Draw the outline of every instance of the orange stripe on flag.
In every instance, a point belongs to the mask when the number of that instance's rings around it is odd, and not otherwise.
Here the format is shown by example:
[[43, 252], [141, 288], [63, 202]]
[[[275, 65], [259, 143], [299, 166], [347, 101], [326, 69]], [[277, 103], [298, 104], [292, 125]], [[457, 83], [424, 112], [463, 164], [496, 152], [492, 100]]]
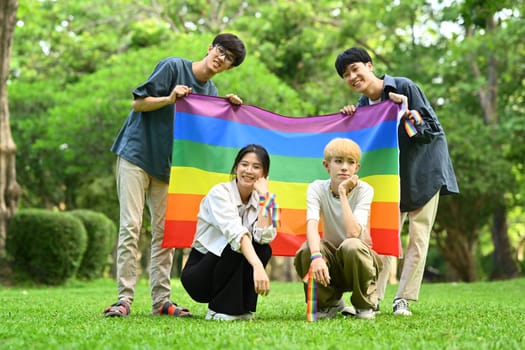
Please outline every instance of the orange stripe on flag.
[[201, 200], [205, 196], [197, 194], [191, 194], [169, 193], [167, 201], [166, 220], [179, 220], [196, 221], [199, 208]]
[[306, 209], [293, 209], [281, 208], [280, 214], [281, 218], [280, 221], [280, 225], [278, 231], [285, 234], [296, 235], [306, 235]]
[[399, 204], [396, 202], [372, 202], [370, 214], [370, 228], [386, 229], [390, 229], [397, 230], [399, 225]]

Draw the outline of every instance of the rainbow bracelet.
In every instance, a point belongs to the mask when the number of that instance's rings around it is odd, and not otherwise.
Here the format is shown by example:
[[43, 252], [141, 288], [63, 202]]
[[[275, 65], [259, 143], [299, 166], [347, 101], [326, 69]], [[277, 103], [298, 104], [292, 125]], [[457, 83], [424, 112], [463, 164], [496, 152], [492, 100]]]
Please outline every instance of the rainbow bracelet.
[[312, 261], [318, 258], [323, 258], [323, 256], [320, 252], [316, 252], [312, 254], [311, 255], [311, 261]]
[[416, 126], [422, 124], [423, 120], [420, 113], [416, 110], [409, 110], [406, 115], [404, 123], [404, 127], [409, 137], [412, 137], [416, 135], [417, 131]]
[[263, 216], [268, 217], [271, 213], [272, 217], [272, 224], [275, 228], [279, 226], [280, 216], [280, 209], [275, 200], [276, 195], [272, 193], [266, 193], [266, 196], [260, 195], [259, 198], [259, 204], [263, 209]]

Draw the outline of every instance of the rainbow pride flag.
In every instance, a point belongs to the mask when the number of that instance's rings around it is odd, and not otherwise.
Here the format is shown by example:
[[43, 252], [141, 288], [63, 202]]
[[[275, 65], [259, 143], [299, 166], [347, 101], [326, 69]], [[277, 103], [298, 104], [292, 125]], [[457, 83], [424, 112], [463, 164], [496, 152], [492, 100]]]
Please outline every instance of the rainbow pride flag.
[[309, 183], [316, 179], [327, 179], [328, 175], [322, 164], [324, 146], [335, 137], [349, 137], [359, 144], [363, 152], [359, 177], [374, 187], [375, 193], [371, 211], [370, 226], [373, 248], [377, 253], [396, 256], [400, 256], [399, 223], [399, 178], [397, 133], [399, 105], [389, 101], [370, 106], [359, 108], [351, 118], [340, 113], [320, 116], [297, 118], [282, 116], [251, 105], [234, 106], [225, 98], [193, 94], [177, 101], [174, 128], [173, 154], [165, 226], [164, 247], [179, 248], [191, 247], [196, 227], [196, 219], [200, 202], [214, 184], [230, 181], [230, 171], [238, 150], [247, 144], [256, 143], [265, 147], [271, 156], [269, 189], [277, 195], [276, 199], [281, 209], [281, 218], [276, 239], [272, 242], [273, 256], [293, 256], [306, 238], [306, 194]]

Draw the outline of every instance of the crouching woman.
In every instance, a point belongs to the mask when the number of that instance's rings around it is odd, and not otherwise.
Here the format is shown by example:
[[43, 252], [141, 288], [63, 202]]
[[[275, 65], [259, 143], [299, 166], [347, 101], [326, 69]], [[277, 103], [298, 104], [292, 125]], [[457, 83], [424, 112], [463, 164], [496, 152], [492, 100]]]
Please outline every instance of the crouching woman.
[[208, 304], [207, 320], [251, 320], [256, 309], [258, 295], [267, 295], [270, 290], [270, 282], [265, 268], [271, 257], [272, 251], [269, 243], [276, 237], [276, 230], [272, 218], [276, 207], [274, 203], [275, 196], [268, 192], [268, 179], [270, 159], [266, 150], [260, 145], [251, 144], [244, 147], [238, 152], [231, 170], [232, 181], [215, 185], [201, 201], [197, 222], [196, 232], [189, 257], [182, 271], [181, 282], [188, 293], [195, 301]]

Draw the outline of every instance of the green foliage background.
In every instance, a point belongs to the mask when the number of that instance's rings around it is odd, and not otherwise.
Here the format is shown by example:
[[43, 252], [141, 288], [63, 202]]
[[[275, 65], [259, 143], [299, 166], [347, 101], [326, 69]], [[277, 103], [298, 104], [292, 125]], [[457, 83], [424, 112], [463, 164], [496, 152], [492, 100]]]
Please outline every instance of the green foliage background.
[[[17, 180], [25, 188], [21, 207], [57, 208], [61, 210], [87, 208], [105, 212], [113, 221], [118, 222], [116, 195], [111, 185], [114, 156], [108, 151], [131, 106], [131, 91], [145, 80], [160, 59], [173, 54], [198, 61], [216, 33], [227, 31], [237, 33], [247, 44], [248, 57], [241, 66], [214, 79], [222, 96], [233, 91], [248, 103], [285, 115], [300, 117], [338, 112], [343, 105], [356, 103], [357, 97], [336, 74], [334, 64], [337, 54], [350, 46], [363, 46], [371, 52], [377, 75], [408, 76], [422, 87], [434, 106], [445, 128], [461, 192], [459, 196], [444, 199], [440, 205], [431, 255], [435, 256], [453, 250], [452, 242], [462, 242], [455, 252], [456, 260], [465, 255], [489, 261], [488, 265], [477, 264], [476, 272], [468, 271], [469, 278], [489, 278], [495, 266], [487, 259], [495, 248], [491, 234], [495, 210], [503, 207], [514, 261], [519, 240], [525, 233], [523, 207], [525, 196], [524, 166], [525, 162], [525, 84], [524, 1], [463, 0], [454, 2], [434, 0], [378, 1], [329, 0], [309, 1], [262, 0], [202, 1], [159, 0], [142, 2], [126, 0], [101, 1], [89, 0], [68, 1], [22, 0], [19, 7], [8, 86], [12, 133], [17, 146]], [[488, 116], [479, 96], [495, 93], [495, 114]], [[461, 279], [448, 257], [439, 266], [452, 279]]]

